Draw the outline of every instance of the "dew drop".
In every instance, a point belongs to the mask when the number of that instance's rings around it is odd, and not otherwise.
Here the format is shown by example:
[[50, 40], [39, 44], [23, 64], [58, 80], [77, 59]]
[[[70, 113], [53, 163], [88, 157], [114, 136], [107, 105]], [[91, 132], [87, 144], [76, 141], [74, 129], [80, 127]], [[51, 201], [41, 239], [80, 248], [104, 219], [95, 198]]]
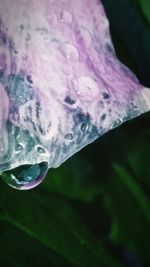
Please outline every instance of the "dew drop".
[[104, 114], [101, 116], [101, 120], [104, 121], [106, 118], [106, 114]]
[[10, 186], [16, 189], [21, 190], [26, 190], [31, 189], [35, 187], [41, 183], [45, 177], [47, 173], [48, 169], [48, 164], [47, 162], [43, 162], [38, 164], [32, 165], [23, 165], [14, 169], [7, 171], [2, 174], [2, 176], [5, 182]]
[[69, 140], [70, 142], [73, 138], [73, 133], [69, 133], [65, 135], [65, 139]]
[[27, 75], [26, 80], [27, 78], [27, 80], [31, 85], [33, 83], [31, 75]]
[[108, 98], [109, 100], [110, 96], [107, 92], [103, 92], [103, 98], [107, 100]]
[[83, 122], [80, 127], [80, 128], [82, 132], [86, 132], [88, 129], [88, 124], [85, 122]]
[[75, 99], [74, 101], [71, 97], [70, 99], [70, 96], [66, 96], [65, 101], [67, 104], [73, 105], [75, 103]]
[[16, 143], [15, 152], [17, 152], [17, 153], [23, 150], [23, 145], [18, 143], [17, 145]]
[[37, 148], [37, 152], [41, 154], [45, 153], [45, 149], [43, 147], [39, 146]]

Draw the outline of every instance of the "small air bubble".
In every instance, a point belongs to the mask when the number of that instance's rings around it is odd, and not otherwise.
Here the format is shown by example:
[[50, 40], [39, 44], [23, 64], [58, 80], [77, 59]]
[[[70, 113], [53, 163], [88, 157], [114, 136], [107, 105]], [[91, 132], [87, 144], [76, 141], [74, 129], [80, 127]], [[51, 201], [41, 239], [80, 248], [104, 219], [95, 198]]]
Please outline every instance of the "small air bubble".
[[81, 131], [83, 132], [87, 131], [88, 127], [88, 124], [84, 122], [83, 122], [80, 127]]
[[110, 96], [107, 92], [103, 92], [103, 98], [107, 100], [108, 98], [109, 100]]
[[23, 150], [23, 145], [18, 143], [17, 145], [16, 143], [16, 149], [15, 147], [16, 152], [19, 152]]
[[26, 77], [28, 82], [32, 84], [33, 83], [31, 75], [27, 75], [27, 77]]
[[71, 96], [66, 96], [65, 101], [67, 103], [71, 105], [72, 105], [76, 102], [74, 100], [69, 97]]
[[134, 104], [136, 103], [131, 103], [131, 104], [133, 108], [133, 110], [138, 110], [138, 107]]
[[106, 118], [106, 114], [104, 114], [101, 116], [101, 120], [104, 121]]
[[37, 147], [37, 152], [41, 154], [45, 153], [45, 149], [40, 146]]
[[65, 139], [70, 140], [74, 139], [73, 138], [73, 133], [69, 133], [65, 135]]

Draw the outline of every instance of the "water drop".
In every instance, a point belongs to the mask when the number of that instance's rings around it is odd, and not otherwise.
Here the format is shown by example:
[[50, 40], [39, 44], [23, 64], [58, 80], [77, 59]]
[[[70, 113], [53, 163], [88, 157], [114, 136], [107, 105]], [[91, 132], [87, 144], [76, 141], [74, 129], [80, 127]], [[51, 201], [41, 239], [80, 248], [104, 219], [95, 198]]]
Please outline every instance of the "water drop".
[[65, 135], [65, 139], [70, 140], [70, 142], [73, 138], [73, 133], [69, 133]]
[[88, 129], [88, 124], [85, 122], [83, 122], [80, 127], [80, 128], [82, 132], [86, 132]]
[[110, 96], [107, 92], [103, 92], [103, 98], [107, 100], [108, 98], [109, 100]]
[[42, 162], [42, 163], [31, 165], [23, 165], [14, 169], [7, 171], [2, 174], [2, 176], [5, 182], [10, 186], [16, 189], [21, 190], [26, 190], [31, 189], [35, 187], [41, 183], [45, 177], [47, 173], [48, 169], [48, 163], [46, 162]]
[[39, 146], [37, 146], [37, 152], [41, 154], [45, 153], [45, 149], [43, 147]]
[[17, 145], [16, 143], [15, 152], [17, 153], [22, 151], [23, 149], [23, 145], [18, 143]]
[[33, 83], [31, 75], [27, 75], [26, 80], [27, 78], [27, 80], [31, 85]]
[[101, 116], [101, 120], [104, 121], [106, 118], [106, 114], [104, 114]]
[[67, 104], [73, 105], [75, 103], [75, 99], [74, 101], [70, 96], [66, 96], [65, 101]]

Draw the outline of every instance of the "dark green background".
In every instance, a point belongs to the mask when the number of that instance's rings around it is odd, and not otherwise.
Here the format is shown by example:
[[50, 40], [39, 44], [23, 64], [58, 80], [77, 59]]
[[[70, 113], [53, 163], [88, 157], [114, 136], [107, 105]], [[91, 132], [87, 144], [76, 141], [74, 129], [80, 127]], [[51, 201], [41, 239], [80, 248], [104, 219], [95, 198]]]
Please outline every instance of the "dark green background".
[[[28, 267], [32, 266], [67, 267], [124, 267], [150, 267], [150, 261], [150, 136], [150, 114], [148, 113], [133, 120], [110, 132], [78, 153], [56, 170], [50, 170], [46, 179], [39, 187], [29, 191], [22, 192], [9, 188], [1, 179], [0, 184], [0, 267]], [[103, 0], [110, 23], [112, 36], [118, 57], [135, 72], [141, 82], [146, 86], [150, 86], [150, 0]]]

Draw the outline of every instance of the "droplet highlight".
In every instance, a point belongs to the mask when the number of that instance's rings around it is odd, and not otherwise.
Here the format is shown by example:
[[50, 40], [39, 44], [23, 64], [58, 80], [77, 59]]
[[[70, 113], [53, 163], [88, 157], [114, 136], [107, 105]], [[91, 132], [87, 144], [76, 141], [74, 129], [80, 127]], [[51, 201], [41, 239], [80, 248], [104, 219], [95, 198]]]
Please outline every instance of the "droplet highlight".
[[3, 180], [10, 186], [16, 189], [21, 190], [27, 190], [31, 189], [35, 187], [41, 183], [45, 177], [48, 171], [48, 163], [46, 162], [42, 162], [42, 163], [31, 165], [23, 165], [17, 168], [7, 171], [2, 174]]

